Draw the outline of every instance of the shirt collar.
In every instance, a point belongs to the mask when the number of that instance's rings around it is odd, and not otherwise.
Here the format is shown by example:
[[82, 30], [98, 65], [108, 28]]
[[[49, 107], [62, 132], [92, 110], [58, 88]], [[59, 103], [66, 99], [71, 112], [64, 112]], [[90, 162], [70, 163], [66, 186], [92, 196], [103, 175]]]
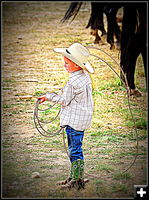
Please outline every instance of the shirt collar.
[[82, 74], [83, 70], [77, 70], [79, 71], [72, 72], [70, 76], [71, 77], [73, 77], [77, 75]]

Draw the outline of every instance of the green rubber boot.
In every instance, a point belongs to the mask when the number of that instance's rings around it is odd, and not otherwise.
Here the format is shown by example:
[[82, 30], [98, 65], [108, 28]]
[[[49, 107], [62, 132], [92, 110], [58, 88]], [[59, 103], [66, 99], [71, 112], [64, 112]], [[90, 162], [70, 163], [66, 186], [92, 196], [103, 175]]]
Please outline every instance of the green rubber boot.
[[61, 189], [67, 189], [65, 188], [71, 189], [69, 188], [77, 187], [79, 189], [84, 188], [86, 182], [84, 180], [84, 160], [79, 159], [71, 163], [70, 177], [71, 179], [68, 183], [61, 187]]
[[84, 177], [84, 160], [79, 159], [77, 160], [72, 162], [71, 169], [71, 176], [72, 180], [78, 181], [77, 180], [85, 178]]

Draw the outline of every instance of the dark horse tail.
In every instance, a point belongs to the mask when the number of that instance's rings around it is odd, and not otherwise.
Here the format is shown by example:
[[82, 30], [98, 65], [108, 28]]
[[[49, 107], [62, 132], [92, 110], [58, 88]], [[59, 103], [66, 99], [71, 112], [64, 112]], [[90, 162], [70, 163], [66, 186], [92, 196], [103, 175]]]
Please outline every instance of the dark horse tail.
[[78, 13], [82, 4], [84, 3], [82, 2], [72, 2], [69, 7], [61, 21], [63, 24], [66, 20], [67, 21], [73, 16], [74, 16], [72, 20], [72, 22]]

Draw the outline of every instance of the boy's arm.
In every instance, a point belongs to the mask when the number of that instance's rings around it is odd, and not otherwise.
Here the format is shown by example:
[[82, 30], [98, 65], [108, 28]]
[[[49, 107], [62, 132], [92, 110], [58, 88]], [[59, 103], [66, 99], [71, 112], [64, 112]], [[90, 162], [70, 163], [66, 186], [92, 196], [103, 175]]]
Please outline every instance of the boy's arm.
[[48, 100], [54, 103], [61, 104], [62, 106], [66, 106], [71, 102], [74, 97], [75, 97], [74, 90], [73, 86], [69, 84], [67, 84], [63, 89], [63, 93], [61, 95], [54, 92], [52, 93], [46, 93], [45, 97], [46, 99], [47, 100]]

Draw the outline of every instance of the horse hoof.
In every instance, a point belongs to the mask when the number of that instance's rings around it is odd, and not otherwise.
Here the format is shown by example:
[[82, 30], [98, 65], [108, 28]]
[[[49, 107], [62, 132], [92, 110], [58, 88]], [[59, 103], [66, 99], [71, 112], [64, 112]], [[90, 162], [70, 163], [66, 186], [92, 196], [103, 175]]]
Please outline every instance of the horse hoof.
[[96, 40], [95, 39], [94, 44], [99, 44], [100, 42], [100, 40]]
[[102, 41], [106, 42], [107, 40], [107, 34], [103, 34], [105, 35], [101, 35]]
[[115, 45], [114, 44], [110, 46], [110, 50], [114, 50], [115, 49]]
[[130, 89], [130, 96], [134, 95], [134, 96], [138, 97], [142, 96], [142, 93], [137, 89]]
[[102, 40], [101, 40], [97, 43], [100, 45], [105, 45], [105, 42]]

